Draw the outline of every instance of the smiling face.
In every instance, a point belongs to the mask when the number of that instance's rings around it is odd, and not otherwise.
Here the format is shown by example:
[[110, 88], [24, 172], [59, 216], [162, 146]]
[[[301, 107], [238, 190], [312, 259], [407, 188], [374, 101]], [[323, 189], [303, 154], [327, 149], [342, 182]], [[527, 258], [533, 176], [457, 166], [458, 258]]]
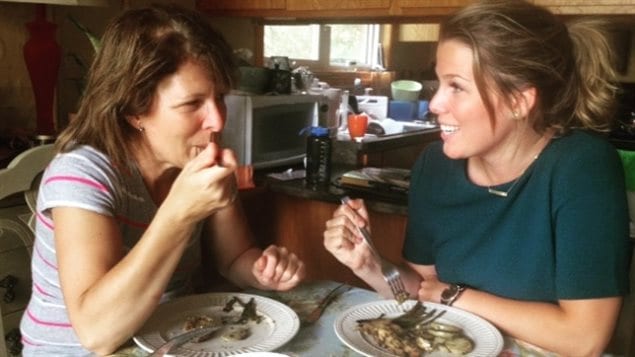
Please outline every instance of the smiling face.
[[496, 116], [492, 121], [477, 87], [472, 68], [473, 58], [473, 52], [467, 45], [455, 40], [447, 40], [439, 43], [437, 50], [436, 72], [439, 79], [439, 88], [430, 102], [429, 109], [436, 114], [441, 128], [441, 137], [444, 142], [443, 150], [448, 157], [456, 159], [477, 156], [485, 156], [495, 152], [511, 139], [510, 133], [515, 129], [514, 121], [502, 116], [509, 115], [510, 111], [498, 97], [492, 95], [491, 100]]
[[187, 60], [178, 70], [175, 74], [167, 77], [159, 83], [152, 105], [148, 113], [131, 119], [131, 124], [138, 128], [143, 127], [142, 139], [143, 153], [151, 153], [151, 159], [161, 167], [176, 167], [181, 168], [202, 149], [210, 142], [212, 134], [219, 132], [223, 129], [226, 112], [224, 101], [225, 92], [218, 92], [204, 67], [192, 60]]

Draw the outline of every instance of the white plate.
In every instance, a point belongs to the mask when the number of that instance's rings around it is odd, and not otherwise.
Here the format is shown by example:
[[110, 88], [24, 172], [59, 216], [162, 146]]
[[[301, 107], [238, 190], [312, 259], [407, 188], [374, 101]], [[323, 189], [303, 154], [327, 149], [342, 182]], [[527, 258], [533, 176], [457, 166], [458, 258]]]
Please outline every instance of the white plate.
[[[174, 351], [174, 355], [185, 356], [208, 357], [220, 357], [242, 353], [271, 351], [283, 345], [294, 337], [299, 330], [300, 322], [297, 314], [289, 307], [275, 300], [261, 296], [241, 293], [210, 293], [205, 294], [186, 296], [161, 304], [147, 322], [139, 334], [133, 338], [136, 344], [146, 351], [151, 352], [163, 344], [169, 339], [183, 332], [182, 327], [188, 316], [206, 315], [211, 316], [228, 316], [222, 310], [226, 303], [234, 297], [239, 297], [244, 303], [248, 302], [251, 298], [255, 299], [257, 313], [265, 317], [260, 323], [250, 322], [250, 336], [244, 340], [228, 342], [219, 337], [199, 343], [186, 343]], [[241, 310], [237, 304], [232, 314], [239, 315]]]
[[[336, 334], [341, 341], [351, 348], [364, 356], [377, 357], [392, 357], [393, 355], [369, 342], [359, 331], [357, 327], [357, 320], [363, 319], [376, 318], [382, 314], [386, 317], [396, 317], [416, 304], [414, 300], [405, 301], [401, 306], [394, 300], [383, 300], [381, 301], [371, 302], [355, 306], [343, 312], [336, 320], [334, 326]], [[447, 311], [438, 321], [460, 327], [461, 327], [466, 335], [475, 342], [475, 349], [467, 356], [497, 356], [503, 348], [503, 339], [501, 333], [489, 322], [471, 313], [455, 308], [435, 303], [425, 302], [424, 304], [427, 308]], [[431, 354], [428, 356], [441, 355], [439, 354]]]

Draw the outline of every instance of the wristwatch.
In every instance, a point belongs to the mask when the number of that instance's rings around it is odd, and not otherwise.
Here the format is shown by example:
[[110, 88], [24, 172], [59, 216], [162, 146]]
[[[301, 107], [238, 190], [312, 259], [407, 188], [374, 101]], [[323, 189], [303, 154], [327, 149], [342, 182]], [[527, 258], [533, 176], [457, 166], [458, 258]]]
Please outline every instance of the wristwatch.
[[463, 284], [450, 284], [449, 287], [444, 290], [441, 295], [441, 304], [451, 306], [460, 296], [464, 290], [466, 290], [467, 286]]

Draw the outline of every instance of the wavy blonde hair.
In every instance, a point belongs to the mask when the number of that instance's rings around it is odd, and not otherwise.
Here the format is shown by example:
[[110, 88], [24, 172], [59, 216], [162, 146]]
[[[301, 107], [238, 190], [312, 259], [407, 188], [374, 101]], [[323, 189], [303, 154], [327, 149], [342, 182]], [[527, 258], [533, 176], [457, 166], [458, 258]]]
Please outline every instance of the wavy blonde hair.
[[492, 0], [476, 2], [460, 10], [441, 24], [439, 41], [457, 40], [469, 46], [473, 52], [473, 70], [477, 86], [493, 122], [495, 110], [487, 93], [493, 92], [501, 95], [510, 107], [514, 99], [519, 97], [521, 91], [528, 88], [535, 88], [537, 93], [536, 104], [529, 113], [528, 118], [536, 131], [541, 132], [551, 127], [561, 134], [575, 128], [582, 128], [598, 132], [606, 132], [610, 130], [616, 108], [617, 85], [611, 48], [606, 35], [606, 23], [597, 19], [579, 19], [566, 23], [544, 8], [522, 0]]

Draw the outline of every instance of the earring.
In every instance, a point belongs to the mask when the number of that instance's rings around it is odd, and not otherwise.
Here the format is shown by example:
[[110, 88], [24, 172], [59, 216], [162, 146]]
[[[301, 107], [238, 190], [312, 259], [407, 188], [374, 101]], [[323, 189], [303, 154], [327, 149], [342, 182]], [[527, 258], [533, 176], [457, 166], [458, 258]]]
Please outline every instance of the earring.
[[137, 128], [140, 133], [143, 133], [144, 132], [144, 128], [140, 126], [140, 127]]
[[516, 120], [520, 119], [519, 114], [517, 111], [513, 111], [512, 114], [512, 119]]

